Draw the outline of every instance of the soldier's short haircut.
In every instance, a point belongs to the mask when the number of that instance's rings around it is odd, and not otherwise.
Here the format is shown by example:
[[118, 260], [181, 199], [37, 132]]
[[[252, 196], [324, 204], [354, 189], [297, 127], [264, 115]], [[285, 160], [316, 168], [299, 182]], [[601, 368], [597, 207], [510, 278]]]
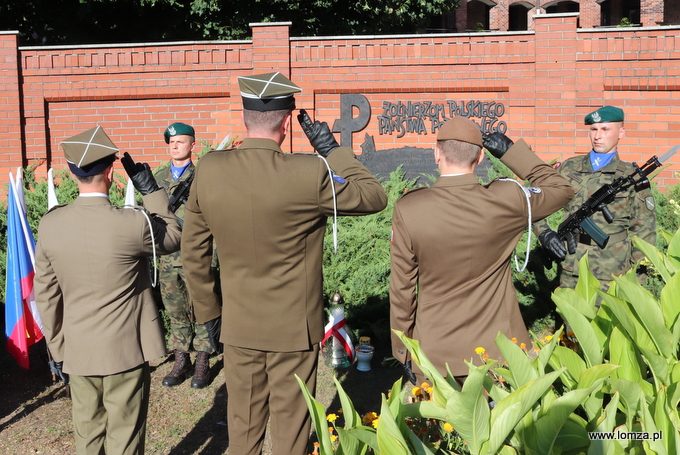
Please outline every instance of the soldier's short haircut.
[[471, 167], [476, 163], [482, 148], [472, 143], [454, 140], [443, 140], [441, 141], [437, 141], [437, 143], [443, 153], [443, 157], [448, 164], [464, 167]]
[[292, 109], [288, 109], [264, 111], [245, 109], [243, 111], [243, 116], [245, 125], [248, 130], [256, 130], [271, 133], [277, 132], [286, 116], [292, 113]]
[[80, 176], [73, 174], [72, 174], [75, 178], [78, 181], [82, 183], [91, 183], [95, 181], [95, 180], [99, 180], [104, 177], [103, 176], [106, 171], [106, 170], [98, 174], [86, 176]]

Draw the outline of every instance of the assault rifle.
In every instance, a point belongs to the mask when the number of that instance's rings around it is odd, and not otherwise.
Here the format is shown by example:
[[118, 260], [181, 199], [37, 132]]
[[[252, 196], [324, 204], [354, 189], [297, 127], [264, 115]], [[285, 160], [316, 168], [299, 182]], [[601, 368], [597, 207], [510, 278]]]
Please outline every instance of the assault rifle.
[[[612, 223], [613, 216], [606, 205], [612, 202], [617, 194], [631, 187], [637, 192], [650, 187], [648, 176], [678, 151], [680, 145], [676, 145], [667, 152], [660, 158], [654, 156], [641, 166], [634, 163], [635, 171], [629, 175], [617, 178], [611, 183], [604, 185], [585, 201], [580, 207], [561, 223], [557, 231], [558, 238], [562, 241], [567, 241], [567, 246], [576, 244], [575, 235], [586, 234], [601, 248], [605, 248], [610, 237], [600, 229], [590, 217], [597, 212], [601, 212], [604, 218], [608, 223]], [[547, 268], [552, 267], [553, 256], [542, 246], [539, 252]], [[570, 255], [576, 251], [569, 251]]]
[[183, 204], [187, 201], [190, 191], [191, 184], [193, 180], [194, 176], [194, 171], [192, 171], [188, 178], [180, 182], [174, 190], [170, 198], [170, 208], [173, 213]]

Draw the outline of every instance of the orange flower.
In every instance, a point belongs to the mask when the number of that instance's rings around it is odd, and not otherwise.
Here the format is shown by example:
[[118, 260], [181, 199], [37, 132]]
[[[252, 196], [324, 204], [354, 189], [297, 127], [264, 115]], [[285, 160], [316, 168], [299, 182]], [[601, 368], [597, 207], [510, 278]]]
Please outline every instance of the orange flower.
[[489, 359], [489, 355], [486, 353], [485, 352], [482, 356], [482, 360], [485, 361]]
[[378, 418], [378, 414], [372, 411], [367, 413], [362, 417], [362, 421], [364, 424], [368, 424], [371, 423]]
[[524, 350], [526, 348], [526, 344], [524, 343], [520, 343], [520, 348]]
[[511, 338], [511, 342], [515, 343], [516, 344], [518, 340], [516, 339], [518, 338], [515, 337]]

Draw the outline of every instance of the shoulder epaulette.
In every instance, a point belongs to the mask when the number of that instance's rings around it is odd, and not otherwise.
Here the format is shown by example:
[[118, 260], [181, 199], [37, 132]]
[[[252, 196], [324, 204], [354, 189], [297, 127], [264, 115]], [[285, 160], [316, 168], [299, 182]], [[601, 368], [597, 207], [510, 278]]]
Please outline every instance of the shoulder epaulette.
[[487, 188], [492, 184], [496, 182], [503, 181], [507, 181], [505, 180], [512, 177], [508, 177], [502, 175], [495, 178], [489, 182], [483, 185], [486, 189]]
[[400, 196], [400, 198], [402, 198], [406, 196], [415, 192], [429, 188], [431, 188], [427, 186], [423, 186], [415, 188], [411, 189], [408, 189], [405, 193]]
[[230, 147], [232, 148], [213, 150], [215, 149], [208, 150], [205, 154], [201, 155], [198, 159], [200, 160], [201, 157], [206, 155], [209, 154], [219, 152], [227, 152], [232, 151], [237, 149], [237, 147]]
[[58, 204], [49, 209], [45, 214], [50, 213], [60, 208], [68, 206], [70, 204]]

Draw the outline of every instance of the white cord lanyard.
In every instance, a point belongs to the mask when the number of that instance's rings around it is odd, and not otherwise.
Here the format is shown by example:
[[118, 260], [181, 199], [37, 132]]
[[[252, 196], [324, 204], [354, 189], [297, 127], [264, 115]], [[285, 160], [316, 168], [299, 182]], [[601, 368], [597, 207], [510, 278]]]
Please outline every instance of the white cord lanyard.
[[513, 182], [519, 186], [522, 190], [525, 196], [527, 202], [528, 210], [528, 214], [527, 229], [528, 233], [527, 238], [526, 253], [524, 265], [520, 268], [517, 258], [517, 251], [514, 252], [514, 258], [515, 266], [518, 272], [523, 272], [526, 268], [528, 264], [531, 245], [531, 237], [532, 233], [531, 224], [532, 217], [531, 204], [530, 200], [531, 194], [530, 190], [523, 186], [521, 183], [514, 179], [508, 178], [500, 178], [497, 180], [504, 181], [508, 181]]
[[334, 211], [332, 228], [333, 226], [333, 234], [334, 254], [337, 254], [338, 248], [337, 222], [337, 199], [334, 182], [333, 172], [330, 166], [325, 157], [321, 155], [316, 155], [322, 159], [325, 164], [327, 168], [330, 179], [333, 196], [333, 209]]
[[155, 238], [152, 224], [148, 215], [147, 212], [140, 207], [136, 206], [125, 205], [123, 208], [130, 209], [141, 212], [145, 217], [147, 221], [150, 231], [152, 243], [153, 267], [154, 271], [152, 279], [152, 287], [155, 287], [157, 283], [157, 279], [158, 271], [156, 263], [157, 263], [156, 249], [155, 242]]

